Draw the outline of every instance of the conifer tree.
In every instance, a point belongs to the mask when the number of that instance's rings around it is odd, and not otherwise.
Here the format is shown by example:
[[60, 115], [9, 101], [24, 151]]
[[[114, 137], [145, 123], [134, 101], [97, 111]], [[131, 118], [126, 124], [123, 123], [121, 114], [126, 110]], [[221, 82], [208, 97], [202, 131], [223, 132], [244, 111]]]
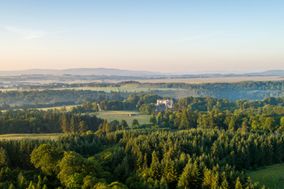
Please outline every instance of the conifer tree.
[[243, 189], [242, 185], [240, 181], [240, 178], [238, 177], [235, 184], [235, 189]]
[[192, 162], [193, 161], [189, 160], [186, 165], [179, 179], [178, 183], [178, 187], [181, 188], [187, 189], [191, 188], [195, 188], [198, 184], [199, 171], [198, 168], [197, 162], [192, 163]]
[[67, 133], [70, 132], [69, 122], [66, 114], [63, 114], [62, 118], [61, 119], [61, 129], [63, 133]]
[[159, 179], [161, 176], [161, 169], [160, 164], [156, 151], [153, 151], [152, 155], [152, 159], [150, 167], [150, 173], [151, 177], [155, 179]]
[[184, 129], [189, 128], [189, 122], [187, 112], [186, 108], [185, 110], [184, 108], [181, 114], [180, 123], [178, 128], [180, 129]]

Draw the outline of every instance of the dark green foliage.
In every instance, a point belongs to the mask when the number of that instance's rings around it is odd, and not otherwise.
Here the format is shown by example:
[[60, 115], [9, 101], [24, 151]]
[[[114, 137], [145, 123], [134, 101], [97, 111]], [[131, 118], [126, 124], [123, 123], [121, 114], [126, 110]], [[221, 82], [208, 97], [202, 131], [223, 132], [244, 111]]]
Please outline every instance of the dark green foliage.
[[268, 103], [272, 103], [268, 100], [251, 102], [249, 101], [243, 101], [229, 102], [223, 99], [203, 98], [197, 98], [189, 97], [178, 100], [173, 110], [169, 110], [165, 112], [160, 112], [155, 116], [151, 116], [151, 122], [154, 123], [156, 118], [158, 126], [174, 129], [183, 129], [198, 128], [211, 129], [215, 128], [234, 131], [240, 129], [244, 133], [251, 131], [274, 131], [282, 128], [281, 125], [283, 121], [284, 110], [283, 106], [284, 102], [284, 98], [274, 98], [272, 105]]
[[33, 90], [29, 91], [12, 91], [4, 92], [0, 91], [0, 109], [26, 108], [36, 108], [45, 107], [60, 106], [80, 104], [89, 101], [99, 101], [109, 99], [118, 100], [122, 100], [125, 94], [119, 93], [108, 93], [100, 91], [78, 90]]
[[[0, 188], [82, 188], [89, 189], [93, 188], [152, 189], [168, 188], [213, 189], [261, 189], [259, 185], [254, 183], [246, 176], [245, 171], [272, 164], [284, 162], [284, 137], [282, 127], [284, 112], [282, 98], [255, 102], [244, 101], [232, 102], [208, 98], [187, 98], [179, 100], [174, 109], [153, 114], [151, 118], [152, 125], [140, 125], [135, 121], [131, 130], [125, 122], [114, 121], [110, 122], [100, 120], [87, 114], [80, 114], [61, 112], [21, 111], [2, 113], [2, 120], [6, 121], [15, 119], [24, 120], [32, 118], [41, 120], [56, 120], [59, 127], [70, 134], [53, 141], [35, 140], [28, 140], [0, 141]], [[131, 96], [128, 100], [138, 103], [138, 98]], [[144, 98], [147, 100], [153, 100], [151, 96]]]
[[58, 168], [57, 167], [58, 161], [62, 158], [63, 154], [62, 150], [58, 149], [56, 146], [47, 144], [41, 144], [41, 145], [33, 150], [31, 154], [31, 161], [36, 168], [40, 168], [44, 174], [45, 173], [47, 175], [52, 175], [52, 174], [57, 172]]
[[28, 110], [19, 110], [15, 111], [0, 112], [0, 134], [7, 133], [55, 133], [62, 132], [66, 133], [73, 132], [84, 132], [87, 130], [97, 130], [102, 122], [102, 120], [93, 115], [87, 115], [73, 114], [64, 112], [56, 111], [50, 111]]

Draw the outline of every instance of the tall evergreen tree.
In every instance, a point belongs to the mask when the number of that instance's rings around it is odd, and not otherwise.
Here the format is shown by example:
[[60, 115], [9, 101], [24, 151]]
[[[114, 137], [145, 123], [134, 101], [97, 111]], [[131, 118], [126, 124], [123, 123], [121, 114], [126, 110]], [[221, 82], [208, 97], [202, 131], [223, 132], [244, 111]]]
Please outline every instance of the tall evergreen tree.
[[152, 159], [150, 167], [150, 174], [152, 178], [156, 179], [160, 179], [161, 175], [161, 168], [158, 156], [157, 155], [156, 151], [153, 151], [152, 154]]

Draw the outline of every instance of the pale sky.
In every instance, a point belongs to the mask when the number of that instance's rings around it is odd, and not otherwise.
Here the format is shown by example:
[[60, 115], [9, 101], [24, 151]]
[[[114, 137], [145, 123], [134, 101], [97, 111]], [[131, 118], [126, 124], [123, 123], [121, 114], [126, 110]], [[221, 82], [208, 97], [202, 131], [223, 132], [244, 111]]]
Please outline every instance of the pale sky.
[[235, 72], [246, 72], [273, 69], [284, 69], [284, 1], [278, 0], [215, 0], [82, 0], [0, 0], [0, 70], [15, 70], [41, 68], [39, 69], [59, 69], [85, 67], [98, 67], [169, 72], [214, 72], [218, 71]]

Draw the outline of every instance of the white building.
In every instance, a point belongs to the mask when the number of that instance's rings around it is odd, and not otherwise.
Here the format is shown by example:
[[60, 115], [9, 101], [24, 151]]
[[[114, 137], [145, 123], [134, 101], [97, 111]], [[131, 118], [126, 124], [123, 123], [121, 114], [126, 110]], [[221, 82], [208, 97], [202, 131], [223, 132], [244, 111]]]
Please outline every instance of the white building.
[[158, 107], [165, 106], [165, 108], [170, 109], [172, 109], [174, 104], [172, 99], [158, 99], [156, 105]]

